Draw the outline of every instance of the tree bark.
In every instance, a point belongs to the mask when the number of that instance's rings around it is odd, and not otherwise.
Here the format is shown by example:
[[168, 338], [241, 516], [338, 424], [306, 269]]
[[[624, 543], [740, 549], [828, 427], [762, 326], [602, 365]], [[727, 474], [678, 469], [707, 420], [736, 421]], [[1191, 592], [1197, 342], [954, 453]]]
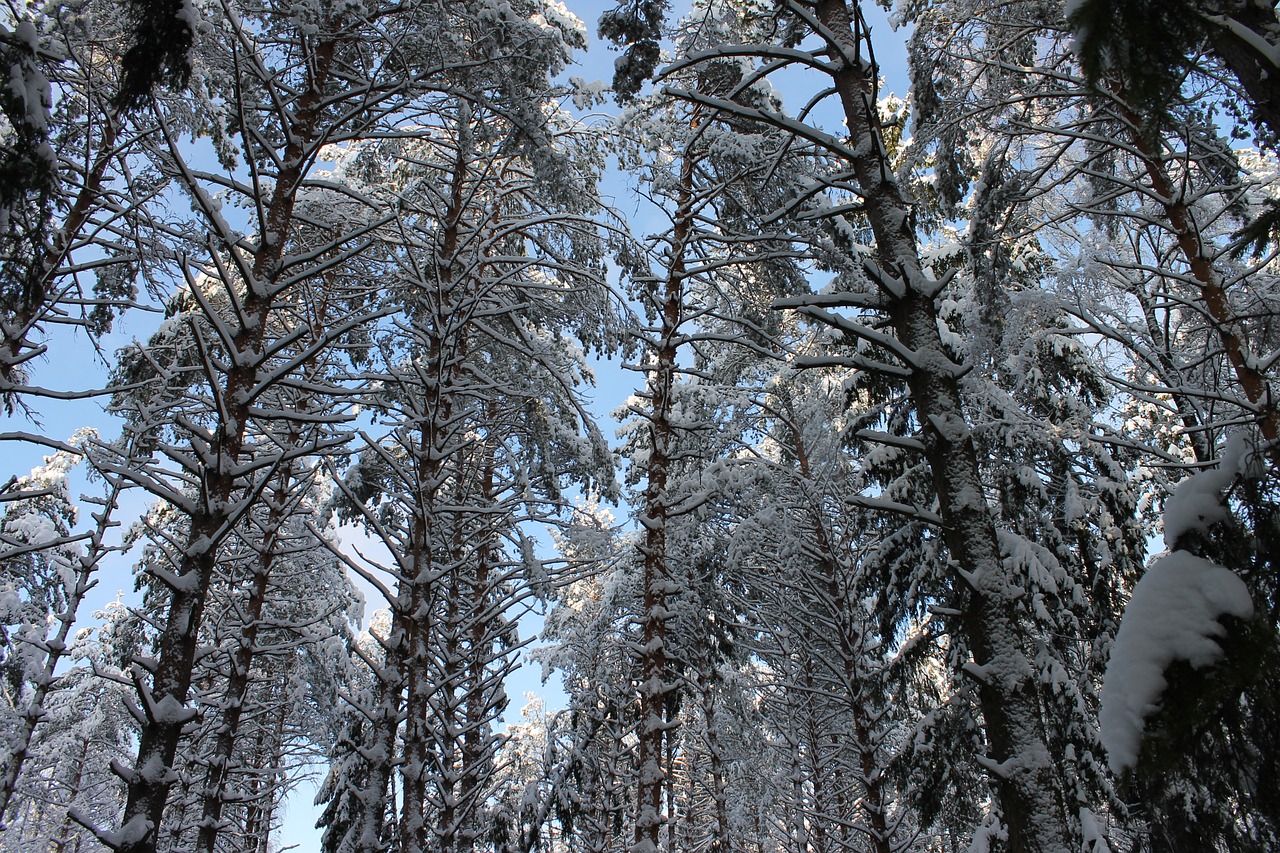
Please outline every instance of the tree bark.
[[1004, 565], [993, 515], [987, 504], [981, 470], [965, 413], [960, 383], [962, 368], [949, 356], [939, 333], [938, 284], [924, 273], [911, 221], [911, 211], [893, 177], [872, 98], [875, 68], [864, 56], [862, 41], [868, 31], [858, 9], [851, 10], [847, 0], [819, 0], [814, 9], [833, 51], [831, 76], [847, 122], [853, 169], [875, 240], [887, 313], [899, 342], [913, 354], [907, 380], [935, 486], [946, 545], [958, 569], [956, 577], [969, 593], [959, 624], [979, 670], [988, 674], [976, 686], [988, 751], [981, 761], [989, 771], [1011, 853], [1063, 853], [1074, 846], [1066, 815], [1064, 793], [1043, 732], [1033, 666], [1022, 649], [1026, 639], [1015, 614], [1022, 583]]
[[287, 469], [281, 473], [277, 487], [272, 495], [264, 529], [266, 537], [261, 544], [245, 609], [246, 621], [240, 628], [235, 647], [230, 657], [230, 672], [222, 701], [223, 718], [217, 732], [213, 753], [210, 757], [202, 794], [202, 812], [198, 830], [197, 849], [203, 853], [214, 853], [228, 792], [226, 788], [251, 682], [251, 671], [266, 604], [268, 587], [279, 541], [279, 531], [283, 522], [291, 488], [292, 472]]
[[678, 333], [684, 305], [685, 252], [693, 230], [693, 161], [687, 152], [681, 161], [676, 212], [671, 239], [669, 268], [659, 291], [653, 294], [660, 313], [660, 328], [647, 384], [648, 408], [649, 458], [646, 465], [643, 517], [644, 541], [641, 549], [643, 602], [640, 623], [640, 663], [637, 741], [637, 811], [635, 820], [633, 853], [659, 853], [661, 828], [672, 816], [664, 814], [664, 794], [671, 779], [666, 747], [674, 723], [667, 718], [672, 693], [675, 689], [671, 657], [667, 649], [668, 594], [677, 589], [668, 565], [667, 532], [669, 508], [667, 490], [676, 432], [671, 416], [678, 365]]
[[[192, 516], [163, 631], [158, 642], [158, 659], [149, 688], [142, 686], [142, 675], [137, 676], [144, 717], [134, 768], [120, 770], [129, 790], [117, 842], [116, 853], [154, 853], [167, 797], [176, 775], [172, 766], [183, 728], [196, 714], [187, 704], [200, 626], [221, 543], [230, 531], [237, 489], [245, 486], [239, 467], [244, 458], [247, 428], [253, 417], [250, 394], [269, 368], [264, 346], [273, 309], [278, 304], [280, 265], [292, 223], [297, 191], [313, 152], [323, 108], [323, 92], [336, 46], [331, 39], [316, 45], [308, 88], [300, 95], [275, 187], [269, 201], [244, 298], [243, 323], [231, 341], [235, 354], [218, 394], [225, 407], [217, 413], [212, 454], [217, 464], [204, 470], [198, 498], [198, 511]], [[210, 452], [194, 445], [192, 454], [198, 459]], [[218, 382], [210, 371], [210, 384]]]
[[1192, 210], [1165, 170], [1159, 153], [1144, 136], [1136, 113], [1125, 110], [1125, 119], [1132, 129], [1131, 142], [1141, 155], [1144, 169], [1164, 211], [1181, 253], [1199, 287], [1199, 295], [1233, 371], [1250, 404], [1255, 407], [1255, 416], [1262, 434], [1267, 443], [1267, 453], [1273, 465], [1280, 468], [1280, 415], [1267, 378], [1256, 366], [1256, 362], [1246, 350], [1246, 343], [1220, 273], [1215, 268]]

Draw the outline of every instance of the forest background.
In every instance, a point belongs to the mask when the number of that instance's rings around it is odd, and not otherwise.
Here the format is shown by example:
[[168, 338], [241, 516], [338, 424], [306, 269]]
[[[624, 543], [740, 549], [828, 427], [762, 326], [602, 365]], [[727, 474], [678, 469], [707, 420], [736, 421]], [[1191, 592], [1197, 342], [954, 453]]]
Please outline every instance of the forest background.
[[[1280, 712], [1275, 493], [1280, 417], [1274, 398], [1280, 35], [1274, 4], [1244, 0], [902, 1], [892, 10], [834, 0], [565, 8], [553, 2], [131, 2], [10, 5], [0, 40], [9, 77], [0, 93], [0, 378], [9, 466], [0, 536], [1, 846], [11, 850], [402, 851], [1273, 850], [1280, 844]], [[563, 700], [522, 717], [508, 694], [540, 664], [564, 682]], [[317, 779], [318, 836], [296, 824]]]

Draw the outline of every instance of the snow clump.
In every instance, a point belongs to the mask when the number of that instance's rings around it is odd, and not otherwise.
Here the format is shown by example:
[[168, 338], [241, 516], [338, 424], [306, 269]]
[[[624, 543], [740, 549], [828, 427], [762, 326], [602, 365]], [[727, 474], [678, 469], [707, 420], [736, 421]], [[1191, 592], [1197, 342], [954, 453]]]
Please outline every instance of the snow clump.
[[1229, 512], [1221, 494], [1242, 473], [1250, 475], [1257, 461], [1249, 452], [1249, 443], [1244, 433], [1236, 433], [1229, 438], [1220, 458], [1220, 464], [1215, 468], [1200, 472], [1180, 482], [1171, 497], [1166, 501], [1163, 515], [1164, 537], [1167, 548], [1173, 549], [1180, 537], [1189, 532], [1206, 532], [1211, 524], [1228, 519]]
[[[1112, 771], [1118, 775], [1137, 764], [1146, 717], [1157, 710], [1167, 685], [1165, 670], [1176, 661], [1185, 661], [1199, 670], [1217, 663], [1225, 654], [1217, 639], [1225, 635], [1221, 617], [1252, 618], [1254, 608], [1245, 582], [1231, 570], [1184, 550], [1173, 550], [1157, 557], [1134, 589], [1118, 629], [1101, 692], [1100, 734]], [[1238, 433], [1226, 443], [1219, 467], [1196, 474], [1181, 483], [1166, 504], [1164, 515], [1165, 541], [1170, 549], [1186, 532], [1205, 532], [1211, 524], [1227, 519], [1230, 512], [1221, 493], [1242, 473], [1250, 476], [1248, 441]]]

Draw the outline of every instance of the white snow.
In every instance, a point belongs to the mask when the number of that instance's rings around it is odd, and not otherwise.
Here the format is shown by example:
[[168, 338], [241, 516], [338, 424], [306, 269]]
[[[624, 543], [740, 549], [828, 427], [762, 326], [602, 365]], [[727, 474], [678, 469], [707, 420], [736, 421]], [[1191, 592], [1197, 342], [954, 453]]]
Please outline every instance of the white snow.
[[5, 533], [33, 546], [43, 546], [55, 542], [59, 537], [59, 533], [53, 521], [45, 516], [29, 513], [6, 519], [4, 525]]
[[1204, 668], [1218, 661], [1224, 652], [1215, 639], [1225, 633], [1218, 619], [1226, 614], [1247, 620], [1253, 613], [1253, 605], [1244, 582], [1232, 571], [1184, 551], [1174, 551], [1158, 558], [1136, 586], [1119, 627], [1101, 693], [1100, 732], [1113, 772], [1120, 774], [1137, 763], [1145, 718], [1157, 709], [1167, 684], [1163, 671], [1175, 661], [1186, 661], [1196, 668]]
[[[1246, 619], [1253, 615], [1253, 604], [1245, 584], [1233, 571], [1187, 552], [1176, 549], [1157, 558], [1135, 588], [1118, 630], [1101, 694], [1100, 732], [1113, 772], [1120, 774], [1137, 763], [1146, 718], [1159, 707], [1167, 684], [1164, 672], [1174, 661], [1185, 661], [1197, 668], [1205, 668], [1219, 661], [1224, 653], [1216, 639], [1225, 633], [1219, 619], [1225, 615]], [[1167, 501], [1163, 517], [1165, 542], [1170, 549], [1188, 532], [1202, 532], [1231, 514], [1223, 494], [1239, 475], [1253, 476], [1249, 468], [1258, 462], [1244, 433], [1231, 436], [1221, 454], [1219, 467], [1198, 473], [1181, 482]]]
[[1112, 853], [1107, 840], [1106, 825], [1105, 820], [1086, 808], [1081, 807], [1079, 814], [1083, 839], [1083, 853]]
[[998, 816], [994, 811], [992, 804], [988, 803], [986, 813], [981, 824], [976, 830], [966, 853], [990, 853], [993, 846], [999, 847], [999, 843], [1007, 840], [1007, 831], [1002, 825]]
[[1068, 19], [1075, 15], [1080, 8], [1085, 4], [1086, 0], [1066, 0], [1063, 7], [1063, 17]]
[[1218, 467], [1198, 473], [1180, 482], [1165, 505], [1163, 517], [1165, 546], [1172, 549], [1180, 536], [1191, 531], [1205, 531], [1211, 524], [1227, 519], [1229, 511], [1222, 498], [1222, 493], [1235, 479], [1249, 462], [1250, 448], [1247, 437], [1242, 433], [1236, 433], [1229, 438], [1221, 455]]
[[[48, 80], [31, 59], [10, 64], [8, 86], [11, 92], [24, 106], [26, 113], [25, 122], [36, 131], [47, 132], [49, 119], [48, 111], [52, 101], [51, 88]], [[33, 54], [39, 47], [38, 31], [30, 21], [24, 20], [17, 24], [14, 34]]]
[[195, 717], [197, 712], [194, 708], [190, 708], [173, 696], [165, 696], [152, 707], [152, 715], [156, 723], [163, 725], [178, 725], [183, 724]]
[[111, 847], [116, 848], [128, 845], [135, 845], [141, 842], [153, 828], [153, 824], [143, 815], [136, 815], [117, 832], [99, 832], [95, 833], [104, 843]]

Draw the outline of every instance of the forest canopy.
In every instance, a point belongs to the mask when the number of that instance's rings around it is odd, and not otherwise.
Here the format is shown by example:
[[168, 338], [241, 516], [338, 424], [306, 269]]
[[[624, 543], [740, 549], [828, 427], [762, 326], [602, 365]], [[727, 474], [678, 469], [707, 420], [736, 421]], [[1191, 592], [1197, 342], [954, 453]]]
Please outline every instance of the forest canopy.
[[[11, 467], [0, 478], [0, 853], [267, 853], [294, 845], [283, 812], [313, 786], [322, 853], [1150, 853], [1280, 850], [1280, 397], [1280, 15], [1266, 0], [723, 0], [625, 0], [590, 23], [556, 0], [70, 0], [7, 4], [0, 29], [0, 432]], [[512, 703], [512, 675], [532, 665], [563, 687], [563, 701]], [[590, 30], [618, 51], [611, 83], [582, 78]], [[909, 92], [889, 93], [876, 50], [905, 43]], [[598, 376], [630, 393], [610, 419], [592, 403]]]

